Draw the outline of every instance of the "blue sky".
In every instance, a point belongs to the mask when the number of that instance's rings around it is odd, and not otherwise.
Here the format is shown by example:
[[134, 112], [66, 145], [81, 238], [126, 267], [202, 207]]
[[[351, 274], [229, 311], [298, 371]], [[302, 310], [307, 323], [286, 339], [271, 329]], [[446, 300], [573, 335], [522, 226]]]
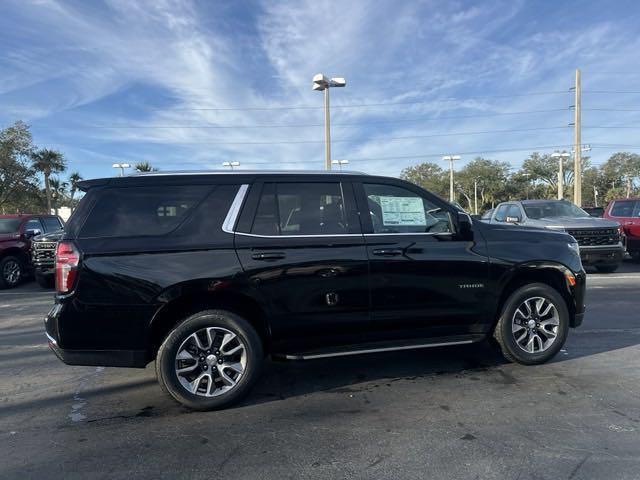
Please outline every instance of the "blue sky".
[[426, 160], [440, 162], [441, 153], [462, 153], [462, 164], [478, 155], [508, 161], [516, 168], [531, 150], [549, 152], [571, 143], [573, 69], [583, 69], [583, 142], [593, 144], [592, 162], [600, 165], [614, 150], [638, 151], [640, 127], [640, 3], [633, 1], [389, 1], [159, 1], [112, 0], [104, 1], [4, 0], [0, 8], [0, 125], [5, 126], [20, 118], [30, 123], [36, 144], [63, 151], [71, 170], [79, 170], [85, 178], [113, 175], [113, 161], [148, 161], [162, 169], [220, 168], [222, 161], [239, 160], [244, 168], [323, 168], [322, 95], [311, 90], [311, 77], [318, 72], [347, 78], [347, 88], [332, 90], [333, 158], [349, 160], [351, 169], [397, 176], [403, 168]]

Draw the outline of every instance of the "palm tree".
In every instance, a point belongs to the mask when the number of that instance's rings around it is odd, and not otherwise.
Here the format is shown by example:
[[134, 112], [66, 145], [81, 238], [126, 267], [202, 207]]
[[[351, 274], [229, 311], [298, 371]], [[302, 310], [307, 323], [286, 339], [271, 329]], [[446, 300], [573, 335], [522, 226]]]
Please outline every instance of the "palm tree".
[[70, 193], [70, 198], [71, 208], [73, 211], [74, 201], [74, 196], [78, 189], [78, 183], [84, 179], [76, 170], [69, 175]]
[[64, 182], [57, 178], [53, 176], [49, 181], [51, 196], [53, 201], [53, 205], [56, 215], [58, 215], [58, 210], [61, 204], [64, 200], [67, 195], [67, 191], [68, 183]]
[[136, 163], [134, 167], [137, 172], [151, 172], [156, 171], [159, 169], [153, 167], [149, 162], [145, 161], [144, 162], [140, 162]]
[[47, 203], [47, 213], [51, 213], [52, 203], [50, 180], [51, 174], [63, 172], [66, 168], [66, 164], [62, 153], [54, 150], [45, 149], [38, 150], [33, 156], [32, 165], [35, 170], [43, 174], [44, 180]]

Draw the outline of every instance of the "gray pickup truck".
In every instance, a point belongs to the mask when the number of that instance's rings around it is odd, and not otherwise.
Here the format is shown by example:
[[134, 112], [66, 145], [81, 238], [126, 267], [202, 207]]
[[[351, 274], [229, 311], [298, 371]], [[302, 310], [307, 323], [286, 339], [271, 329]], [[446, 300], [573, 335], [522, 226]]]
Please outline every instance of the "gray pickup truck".
[[599, 271], [605, 273], [612, 273], [619, 267], [624, 255], [624, 247], [621, 227], [618, 222], [606, 219], [593, 217], [577, 206], [565, 200], [525, 200], [504, 202], [498, 205], [494, 210], [490, 218], [483, 220], [493, 224], [514, 224], [531, 227], [565, 231], [574, 237], [579, 245], [582, 263], [587, 266], [593, 266]]

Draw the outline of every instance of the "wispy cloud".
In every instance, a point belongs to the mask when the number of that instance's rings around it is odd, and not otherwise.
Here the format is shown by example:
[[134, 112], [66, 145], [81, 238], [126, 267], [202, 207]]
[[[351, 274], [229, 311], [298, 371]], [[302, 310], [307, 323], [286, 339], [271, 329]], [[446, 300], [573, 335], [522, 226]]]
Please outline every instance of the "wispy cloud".
[[[37, 141], [65, 151], [74, 168], [86, 169], [89, 176], [109, 174], [111, 158], [149, 161], [161, 168], [218, 167], [223, 160], [240, 160], [244, 165], [317, 168], [322, 165], [322, 126], [299, 126], [322, 123], [322, 109], [285, 109], [286, 105], [321, 105], [321, 96], [311, 90], [310, 77], [317, 72], [347, 77], [348, 88], [332, 91], [334, 158], [354, 159], [415, 156], [441, 152], [482, 151], [570, 143], [570, 129], [437, 137], [439, 133], [528, 129], [569, 124], [573, 68], [585, 69], [585, 105], [595, 105], [603, 99], [589, 94], [587, 88], [637, 90], [635, 59], [640, 43], [635, 24], [627, 17], [597, 16], [577, 17], [566, 4], [550, 12], [530, 3], [497, 0], [485, 3], [368, 1], [341, 2], [339, 10], [334, 1], [255, 2], [225, 5], [166, 0], [153, 2], [110, 0], [103, 3], [45, 1], [8, 3], [0, 23], [0, 119], [4, 124], [20, 117], [32, 122]], [[353, 168], [394, 175], [419, 158], [393, 161], [353, 161]], [[585, 141], [628, 144], [628, 131], [585, 130]], [[478, 113], [563, 109], [567, 111], [516, 116], [470, 116]], [[605, 124], [621, 117], [585, 110], [585, 124]], [[197, 128], [215, 126], [288, 125], [292, 128]], [[487, 154], [518, 164], [525, 153]], [[619, 104], [640, 106], [640, 96], [626, 95]], [[390, 103], [399, 105], [344, 108], [340, 105]], [[567, 94], [516, 96], [548, 91], [563, 91]], [[307, 142], [317, 143], [265, 144], [269, 142]], [[602, 72], [627, 72], [616, 77]], [[624, 119], [639, 119], [630, 112]], [[619, 101], [607, 96], [606, 104]]]

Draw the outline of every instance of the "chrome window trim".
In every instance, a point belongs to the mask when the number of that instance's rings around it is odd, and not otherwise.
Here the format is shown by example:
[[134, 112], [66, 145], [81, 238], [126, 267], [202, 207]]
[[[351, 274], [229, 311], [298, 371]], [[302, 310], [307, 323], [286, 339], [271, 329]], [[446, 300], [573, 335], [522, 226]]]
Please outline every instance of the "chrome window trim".
[[322, 238], [345, 237], [361, 237], [364, 235], [362, 233], [356, 234], [322, 234], [282, 235], [263, 235], [240, 232], [235, 231], [235, 235], [240, 235], [261, 238], [271, 238], [275, 239], [286, 238]]
[[387, 236], [410, 235], [424, 235], [435, 236], [439, 235], [444, 236], [449, 236], [453, 235], [453, 232], [400, 232], [398, 233], [368, 233], [363, 235], [368, 236]]
[[222, 225], [222, 230], [227, 233], [233, 234], [235, 225], [242, 205], [248, 190], [249, 184], [242, 184], [239, 189], [229, 209], [224, 221]]
[[45, 332], [45, 334], [49, 342], [53, 343], [52, 344], [57, 346], [57, 341], [47, 332]]

